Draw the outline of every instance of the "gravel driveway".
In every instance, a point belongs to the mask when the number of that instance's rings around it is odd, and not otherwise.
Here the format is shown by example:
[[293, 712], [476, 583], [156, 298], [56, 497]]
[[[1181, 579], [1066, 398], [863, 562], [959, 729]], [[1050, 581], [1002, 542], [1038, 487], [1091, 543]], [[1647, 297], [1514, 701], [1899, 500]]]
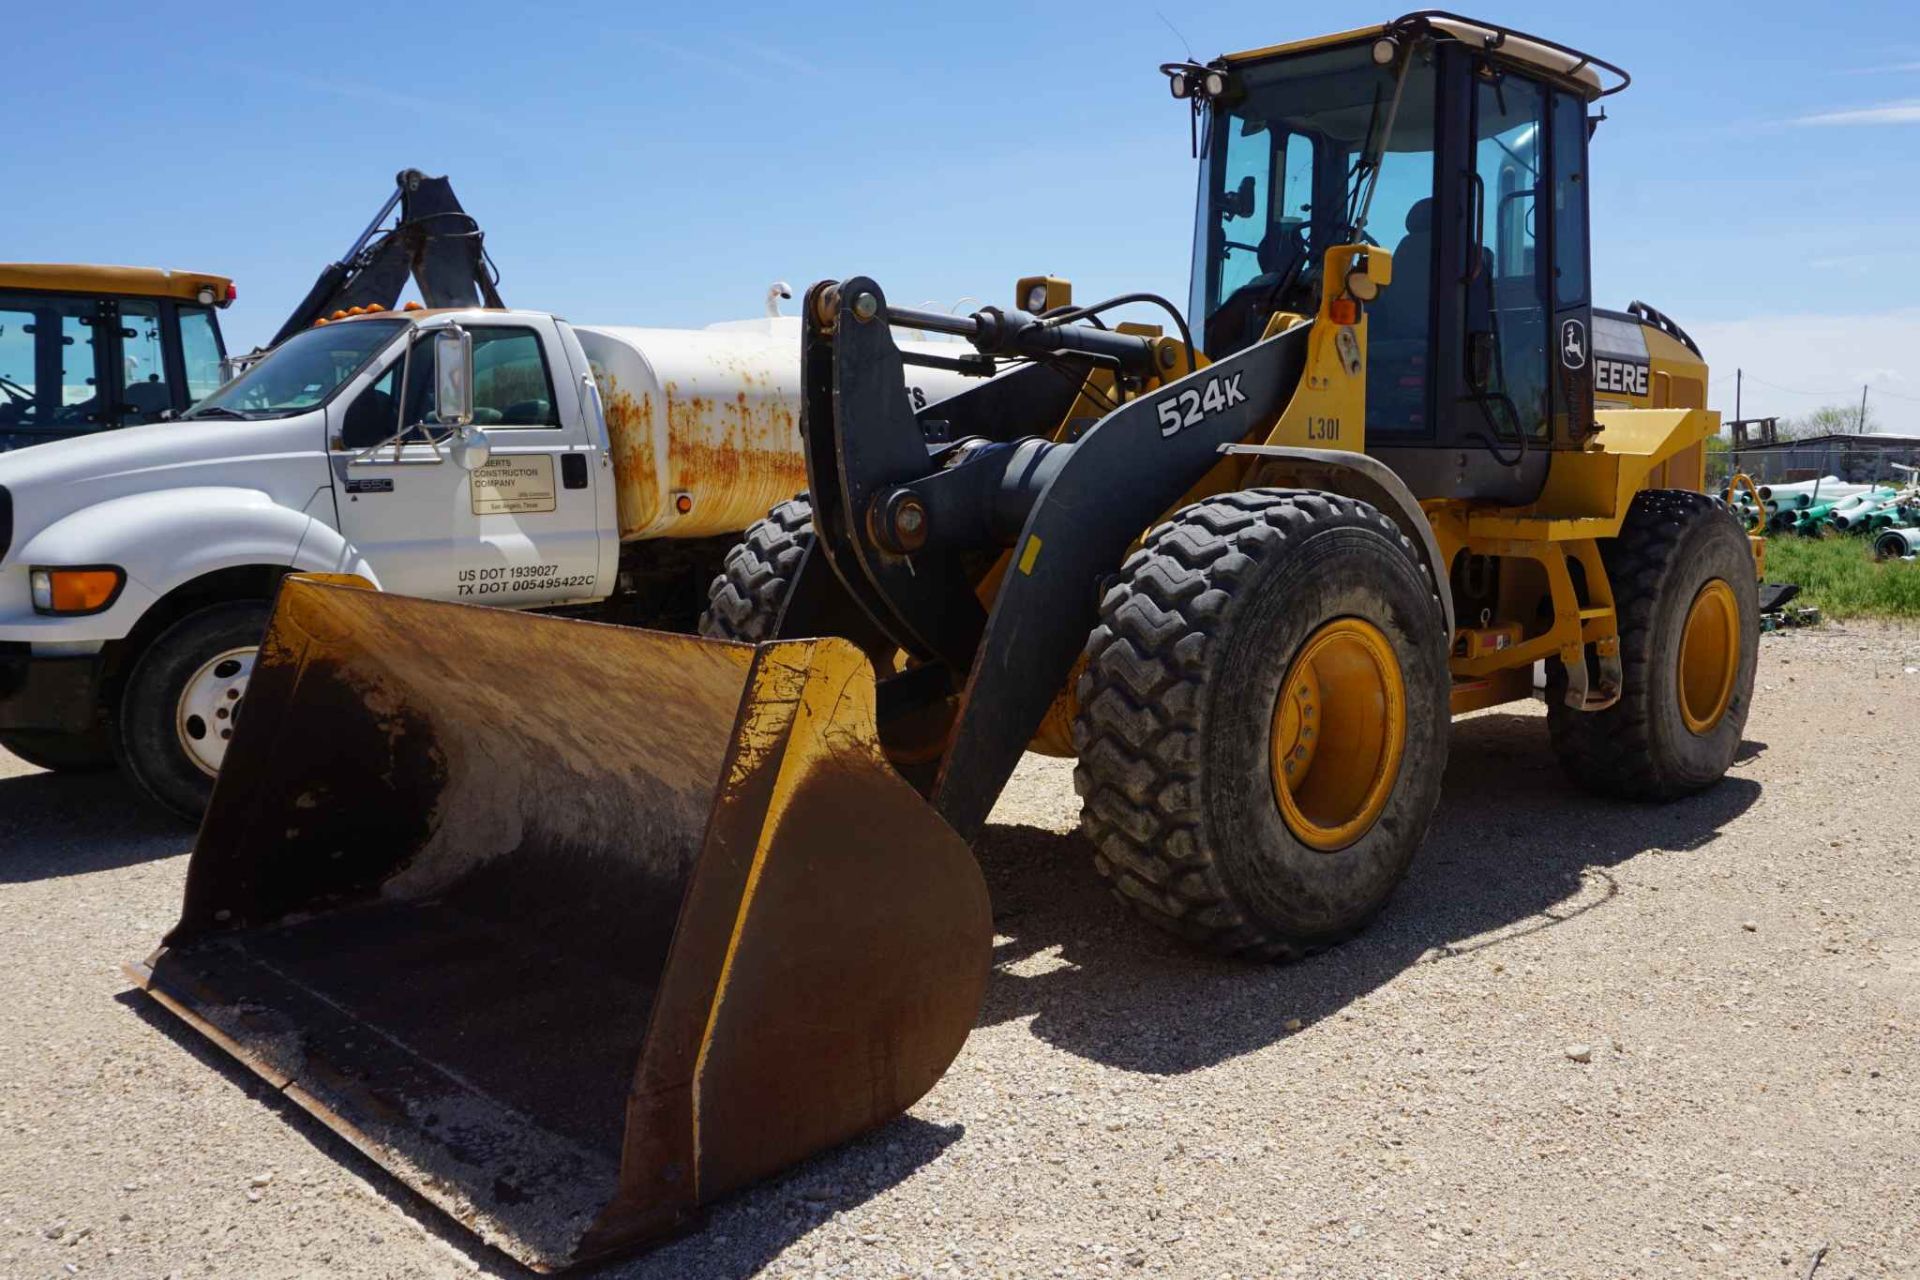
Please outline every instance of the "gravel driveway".
[[[949, 1075], [906, 1119], [718, 1208], [704, 1233], [596, 1277], [809, 1276], [1787, 1277], [1920, 1276], [1920, 630], [1859, 626], [1766, 637], [1750, 741], [1728, 781], [1665, 809], [1596, 802], [1566, 786], [1550, 756], [1537, 703], [1460, 722], [1442, 811], [1410, 878], [1376, 928], [1336, 952], [1285, 968], [1254, 968], [1196, 955], [1123, 916], [1092, 876], [1064, 762], [1028, 758], [980, 845], [1001, 936], [981, 1024]], [[130, 990], [117, 965], [146, 954], [176, 915], [189, 836], [104, 778], [56, 778], [0, 756], [0, 1276], [422, 1277], [523, 1274], [468, 1242], [369, 1162]]]

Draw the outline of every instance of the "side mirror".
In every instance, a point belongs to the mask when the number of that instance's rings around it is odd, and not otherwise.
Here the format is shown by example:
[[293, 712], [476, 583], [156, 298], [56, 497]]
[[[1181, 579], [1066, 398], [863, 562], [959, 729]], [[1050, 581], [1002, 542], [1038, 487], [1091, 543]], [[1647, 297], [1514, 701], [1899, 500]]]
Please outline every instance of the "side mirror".
[[1255, 210], [1255, 179], [1249, 175], [1243, 177], [1233, 193], [1226, 202], [1226, 212], [1232, 217], [1242, 219], [1251, 217]]
[[474, 471], [485, 465], [490, 458], [491, 452], [490, 440], [481, 428], [470, 423], [461, 426], [455, 431], [448, 443], [449, 454], [456, 465], [467, 471]]
[[436, 418], [440, 424], [464, 427], [471, 423], [473, 414], [473, 347], [471, 333], [454, 326], [437, 330], [434, 337], [435, 391]]

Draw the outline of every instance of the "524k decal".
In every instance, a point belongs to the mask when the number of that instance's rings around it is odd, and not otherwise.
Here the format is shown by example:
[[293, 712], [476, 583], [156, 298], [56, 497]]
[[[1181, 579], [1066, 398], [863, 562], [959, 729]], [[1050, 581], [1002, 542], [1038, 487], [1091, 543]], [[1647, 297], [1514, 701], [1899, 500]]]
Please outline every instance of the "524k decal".
[[1188, 388], [1169, 396], [1156, 406], [1162, 437], [1170, 437], [1184, 429], [1198, 425], [1205, 419], [1247, 399], [1240, 387], [1241, 373], [1210, 378], [1202, 389]]

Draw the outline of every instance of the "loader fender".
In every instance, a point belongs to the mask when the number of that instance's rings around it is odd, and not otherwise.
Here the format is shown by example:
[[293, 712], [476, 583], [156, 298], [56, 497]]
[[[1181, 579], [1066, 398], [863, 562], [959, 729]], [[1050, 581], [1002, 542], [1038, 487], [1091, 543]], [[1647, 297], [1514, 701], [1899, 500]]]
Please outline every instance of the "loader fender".
[[323, 520], [285, 506], [260, 489], [222, 486], [202, 486], [125, 495], [79, 509], [42, 528], [23, 544], [13, 559], [22, 564], [119, 566], [126, 574], [125, 587], [108, 608], [93, 616], [34, 618], [31, 623], [62, 640], [117, 640], [127, 635], [150, 606], [180, 586], [224, 569], [261, 565], [282, 566], [295, 570], [367, 572], [340, 534]]
[[191, 861], [182, 918], [150, 960], [127, 971], [158, 1000], [480, 1237], [541, 1271], [635, 1247], [691, 1226], [701, 1205], [897, 1116], [932, 1087], [962, 1046], [977, 1016], [990, 962], [991, 921], [984, 881], [966, 845], [889, 766], [876, 738], [873, 666], [843, 639], [741, 644], [397, 596], [297, 575], [285, 581]]
[[1451, 638], [1456, 625], [1450, 586], [1450, 566], [1446, 565], [1429, 521], [1406, 483], [1385, 464], [1368, 455], [1356, 452], [1285, 446], [1232, 444], [1221, 447], [1222, 454], [1249, 455], [1263, 459], [1248, 479], [1245, 488], [1276, 487], [1309, 488], [1365, 501], [1395, 521], [1412, 545], [1426, 569], [1444, 618], [1443, 637]]

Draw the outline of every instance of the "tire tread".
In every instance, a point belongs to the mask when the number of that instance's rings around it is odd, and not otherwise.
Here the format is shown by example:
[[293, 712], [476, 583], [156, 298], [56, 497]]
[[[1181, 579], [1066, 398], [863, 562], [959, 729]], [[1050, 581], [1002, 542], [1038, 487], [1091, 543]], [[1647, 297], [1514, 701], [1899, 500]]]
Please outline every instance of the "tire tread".
[[1077, 691], [1080, 709], [1074, 728], [1076, 790], [1083, 800], [1082, 827], [1096, 847], [1095, 867], [1120, 902], [1158, 928], [1218, 952], [1257, 960], [1288, 960], [1325, 948], [1272, 934], [1237, 903], [1200, 832], [1198, 712], [1205, 696], [1209, 653], [1232, 622], [1239, 588], [1251, 581], [1260, 564], [1305, 535], [1335, 522], [1374, 528], [1420, 564], [1415, 548], [1392, 520], [1367, 503], [1319, 491], [1262, 489], [1227, 493], [1195, 504], [1149, 532], [1103, 597]]

